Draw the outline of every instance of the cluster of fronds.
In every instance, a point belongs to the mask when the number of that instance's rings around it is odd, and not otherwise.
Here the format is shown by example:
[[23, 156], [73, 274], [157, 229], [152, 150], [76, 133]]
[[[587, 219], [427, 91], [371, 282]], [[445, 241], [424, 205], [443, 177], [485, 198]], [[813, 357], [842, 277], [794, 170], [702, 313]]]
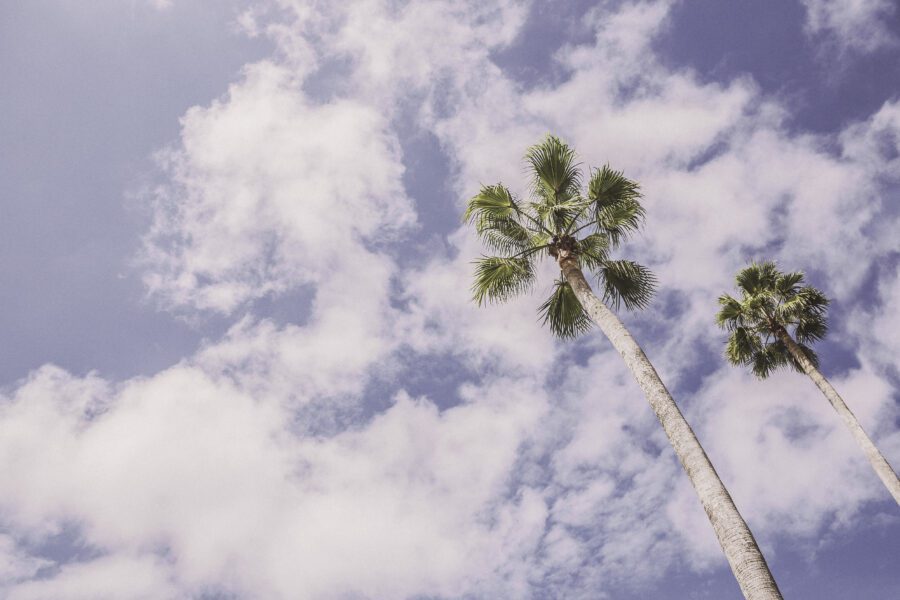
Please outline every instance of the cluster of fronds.
[[803, 353], [816, 367], [819, 359], [809, 345], [824, 337], [827, 331], [826, 315], [828, 300], [822, 292], [813, 287], [802, 285], [805, 277], [802, 272], [781, 273], [773, 261], [752, 264], [740, 271], [735, 280], [741, 293], [739, 300], [725, 293], [719, 298], [720, 310], [716, 317], [718, 325], [730, 333], [724, 356], [734, 365], [750, 366], [755, 375], [763, 379], [779, 367], [790, 366], [802, 372], [802, 367], [791, 354], [779, 334], [791, 334]]
[[[585, 191], [582, 184], [582, 172], [572, 149], [556, 137], [548, 136], [546, 140], [528, 150], [526, 160], [531, 175], [530, 198], [525, 201], [518, 199], [502, 184], [484, 186], [469, 202], [465, 215], [466, 221], [473, 224], [482, 242], [496, 254], [481, 257], [476, 263], [473, 297], [479, 303], [502, 302], [533, 289], [536, 275], [535, 262], [546, 256], [563, 241], [567, 243], [583, 268], [596, 276], [605, 301], [617, 308], [621, 303], [628, 309], [642, 309], [650, 303], [655, 287], [655, 278], [649, 270], [634, 261], [610, 259], [610, 253], [641, 226], [644, 218], [639, 185], [608, 166], [591, 170]], [[561, 277], [555, 284], [551, 295], [540, 307], [541, 316], [555, 334], [563, 338], [572, 338], [589, 329], [590, 320], [567, 282]]]

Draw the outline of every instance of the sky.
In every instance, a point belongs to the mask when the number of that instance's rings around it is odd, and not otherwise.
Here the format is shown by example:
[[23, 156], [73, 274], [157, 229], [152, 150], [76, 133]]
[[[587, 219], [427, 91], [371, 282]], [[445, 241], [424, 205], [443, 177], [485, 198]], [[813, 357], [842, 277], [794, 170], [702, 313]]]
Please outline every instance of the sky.
[[900, 8], [890, 0], [572, 0], [359, 0], [343, 3], [308, 0], [37, 0], [0, 3], [0, 449], [0, 596], [11, 599], [463, 599], [485, 598], [736, 599], [741, 595], [694, 493], [640, 389], [599, 330], [564, 344], [540, 326], [536, 310], [559, 269], [544, 263], [536, 292], [504, 305], [479, 308], [471, 301], [472, 260], [485, 251], [460, 219], [466, 202], [484, 184], [502, 182], [523, 198], [528, 192], [523, 153], [550, 132], [571, 143], [585, 169], [609, 164], [642, 184], [647, 224], [620, 252], [649, 266], [660, 280], [655, 302], [642, 313], [620, 313], [672, 392], [757, 538], [786, 599], [896, 599], [900, 593], [900, 512], [827, 402], [805, 376], [783, 371], [762, 382], [723, 360], [724, 334], [713, 323], [718, 294], [733, 291], [734, 274], [750, 260], [775, 259], [786, 270], [800, 270], [831, 298], [829, 337], [818, 345], [822, 368], [889, 461], [900, 466], [900, 235]]

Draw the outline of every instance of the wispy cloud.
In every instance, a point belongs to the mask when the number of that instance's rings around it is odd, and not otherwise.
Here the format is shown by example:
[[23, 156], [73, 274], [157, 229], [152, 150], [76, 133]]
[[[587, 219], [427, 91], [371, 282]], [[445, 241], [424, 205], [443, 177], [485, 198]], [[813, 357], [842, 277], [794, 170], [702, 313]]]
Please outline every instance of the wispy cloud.
[[896, 10], [896, 4], [888, 0], [802, 0], [807, 12], [806, 30], [809, 35], [822, 38], [834, 45], [840, 50], [862, 53], [872, 52], [883, 48], [897, 45], [899, 41], [886, 22]]

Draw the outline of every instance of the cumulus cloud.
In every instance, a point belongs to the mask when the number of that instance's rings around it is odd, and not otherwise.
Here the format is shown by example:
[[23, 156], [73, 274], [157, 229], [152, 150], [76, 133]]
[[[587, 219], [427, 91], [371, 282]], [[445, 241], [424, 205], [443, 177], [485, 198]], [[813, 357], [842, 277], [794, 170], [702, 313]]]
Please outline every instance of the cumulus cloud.
[[851, 125], [841, 135], [845, 155], [850, 159], [865, 165], [871, 173], [880, 177], [896, 181], [900, 160], [900, 101], [895, 100], [886, 103], [876, 112], [864, 121]]
[[876, 302], [870, 307], [859, 307], [851, 313], [849, 327], [853, 337], [859, 343], [859, 353], [873, 368], [883, 370], [895, 378], [900, 375], [896, 359], [900, 346], [894, 334], [900, 324], [900, 318], [895, 308], [900, 300], [900, 267], [895, 260], [893, 264], [887, 267], [881, 275], [876, 292]]
[[157, 191], [154, 226], [145, 239], [146, 285], [163, 303], [228, 313], [248, 300], [341, 276], [342, 265], [372, 258], [363, 244], [376, 235], [382, 244], [394, 232], [415, 222], [401, 183], [403, 169], [395, 136], [388, 129], [386, 120], [375, 107], [350, 99], [324, 104], [312, 103], [305, 97], [293, 72], [270, 61], [247, 66], [243, 81], [232, 86], [227, 97], [207, 107], [194, 107], [182, 118], [182, 146], [159, 155], [172, 180]]
[[18, 546], [16, 540], [8, 534], [0, 534], [0, 586], [11, 585], [18, 581], [26, 580], [35, 576], [41, 568], [52, 566], [52, 561], [33, 556]]
[[[507, 584], [522, 587], [525, 573], [506, 561], [539, 539], [546, 510], [539, 494], [524, 489], [509, 497], [504, 490], [517, 462], [519, 446], [547, 410], [543, 392], [527, 384], [502, 381], [468, 391], [469, 402], [441, 414], [429, 401], [398, 394], [392, 406], [365, 427], [325, 438], [292, 435], [289, 414], [273, 401], [245, 394], [226, 381], [218, 381], [198, 367], [183, 365], [146, 379], [128, 382], [109, 396], [109, 410], [90, 413], [100, 381], [77, 379], [51, 367], [37, 372], [3, 403], [1, 452], [4, 484], [12, 491], [2, 499], [3, 514], [21, 531], [29, 532], [77, 522], [80, 543], [93, 548], [100, 556], [64, 566], [50, 580], [9, 586], [7, 597], [182, 597], [208, 589], [270, 597], [320, 597], [354, 593], [394, 599], [433, 591], [455, 596], [480, 586], [506, 586], [492, 579], [492, 570], [504, 568], [515, 577]], [[8, 581], [30, 575], [39, 559], [22, 558], [11, 549]], [[49, 439], [35, 432], [52, 432]]]
[[[0, 396], [0, 514], [8, 534], [0, 539], [4, 595], [13, 598], [69, 597], [164, 598], [218, 593], [271, 598], [540, 597], [542, 593], [591, 598], [655, 581], [670, 568], [725, 568], [712, 531], [647, 404], [618, 358], [595, 333], [574, 349], [553, 342], [536, 321], [534, 297], [476, 312], [469, 299], [470, 260], [481, 250], [465, 227], [448, 236], [449, 250], [403, 263], [405, 236], [416, 228], [415, 207], [434, 198], [410, 198], [403, 185], [404, 164], [396, 118], [409, 110], [416, 126], [435, 134], [452, 165], [456, 207], [481, 184], [502, 180], [524, 195], [521, 153], [549, 130], [571, 140], [589, 165], [611, 164], [643, 182], [649, 214], [647, 233], [627, 249], [661, 274], [660, 307], [633, 323], [765, 547], [784, 535], [803, 539], [861, 518], [884, 494], [832, 411], [807, 380], [790, 372], [764, 383], [715, 362], [722, 340], [712, 326], [716, 295], [730, 288], [733, 272], [748, 258], [777, 254], [788, 268], [810, 269], [839, 304], [858, 291], [866, 266], [896, 250], [891, 232], [897, 216], [881, 201], [896, 153], [884, 150], [897, 124], [894, 104], [836, 136], [797, 135], [783, 127], [784, 109], [745, 77], [712, 84], [659, 63], [650, 44], [668, 17], [668, 1], [605, 4], [586, 19], [596, 36], [588, 43], [563, 47], [555, 57], [568, 76], [555, 86], [522, 86], [494, 64], [491, 51], [516, 42], [527, 11], [522, 2], [279, 2], [255, 5], [239, 19], [248, 33], [271, 36], [280, 51], [272, 58], [249, 66], [224, 97], [185, 113], [179, 143], [159, 154], [167, 180], [153, 193], [153, 222], [140, 259], [148, 289], [162, 306], [187, 314], [214, 312], [235, 319], [227, 333], [160, 374], [121, 382], [44, 367]], [[893, 391], [880, 366], [869, 360], [834, 381], [896, 465]], [[420, 361], [456, 361], [464, 366], [446, 406], [408, 393], [394, 375], [401, 355]], [[293, 324], [279, 324], [253, 315], [254, 300], [290, 293], [309, 295]], [[68, 526], [88, 556], [58, 563], [23, 541], [49, 539]], [[316, 89], [315, 77], [327, 71], [336, 81], [329, 95]], [[895, 295], [896, 277], [880, 283], [884, 303]], [[869, 312], [887, 327], [891, 317], [880, 304]], [[837, 326], [851, 344], [863, 334]]]
[[350, 63], [354, 76], [343, 84], [355, 94], [390, 106], [403, 96], [425, 94], [436, 104], [452, 105], [464, 87], [474, 83], [486, 70], [499, 73], [489, 59], [490, 52], [511, 42], [519, 32], [527, 13], [528, 3], [522, 0], [462, 1], [443, 0], [395, 3], [384, 0], [364, 0], [348, 5], [342, 3], [278, 0], [274, 3], [293, 17], [290, 30], [276, 29], [279, 40], [291, 39], [285, 46], [289, 49], [305, 46], [298, 39], [313, 31], [320, 41], [315, 51], [322, 61], [340, 59]]
[[[755, 499], [747, 505], [747, 517], [761, 524], [760, 530], [781, 530], [801, 536], [813, 536], [832, 518], [840, 523], [849, 521], [868, 498], [886, 495], [879, 482], [867, 467], [866, 459], [835, 412], [806, 376], [791, 372], [782, 372], [770, 380], [760, 381], [745, 373], [732, 371], [714, 379], [701, 391], [695, 410], [708, 414], [705, 425], [709, 448], [715, 453], [724, 476], [734, 481], [732, 491], [737, 497]], [[886, 450], [895, 447], [898, 433], [880, 425], [891, 422], [898, 416], [890, 384], [867, 369], [856, 369], [831, 381], [848, 400], [863, 427], [874, 434], [884, 433], [880, 440]], [[752, 471], [749, 477], [741, 477], [741, 470]], [[820, 490], [829, 490], [824, 497]]]
[[889, 46], [896, 46], [898, 41], [885, 22], [896, 11], [896, 5], [889, 0], [802, 0], [807, 12], [806, 31], [813, 36], [824, 36], [841, 49], [857, 52], [870, 52]]

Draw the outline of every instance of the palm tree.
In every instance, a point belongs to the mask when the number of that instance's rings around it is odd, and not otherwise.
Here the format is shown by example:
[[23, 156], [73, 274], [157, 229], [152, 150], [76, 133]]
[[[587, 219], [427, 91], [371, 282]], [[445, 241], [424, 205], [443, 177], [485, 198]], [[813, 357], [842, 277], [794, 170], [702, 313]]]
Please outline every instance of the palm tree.
[[803, 272], [781, 273], [774, 262], [753, 263], [739, 272], [735, 280], [741, 292], [740, 301], [724, 293], [718, 300], [721, 308], [716, 317], [718, 325], [730, 332], [724, 355], [731, 364], [751, 367], [753, 373], [762, 379], [780, 367], [789, 366], [809, 376], [832, 405], [866, 455], [874, 470], [896, 501], [900, 504], [900, 479], [863, 429], [854, 415], [834, 388], [818, 369], [819, 359], [809, 345], [823, 338], [827, 331], [826, 311], [829, 301], [821, 291], [811, 286], [803, 286], [804, 276]]
[[[505, 301], [532, 288], [536, 278], [535, 266], [539, 258], [550, 255], [562, 270], [548, 299], [539, 308], [544, 322], [558, 338], [569, 339], [587, 331], [593, 323], [597, 325], [624, 359], [660, 421], [705, 510], [745, 597], [749, 600], [774, 600], [782, 597], [753, 536], [699, 442], [646, 355], [608, 304], [614, 308], [641, 309], [647, 307], [655, 288], [655, 277], [644, 267], [630, 260], [613, 260], [609, 254], [642, 225], [644, 215], [639, 185], [607, 166], [590, 171], [586, 192], [582, 188], [582, 174], [573, 149], [552, 135], [528, 150], [525, 159], [531, 176], [530, 202], [520, 201], [502, 184], [485, 186], [469, 202], [464, 219], [474, 225], [479, 237], [497, 255], [480, 257], [476, 262], [473, 296], [478, 303]], [[602, 291], [602, 299], [595, 295], [581, 268], [594, 274]]]

